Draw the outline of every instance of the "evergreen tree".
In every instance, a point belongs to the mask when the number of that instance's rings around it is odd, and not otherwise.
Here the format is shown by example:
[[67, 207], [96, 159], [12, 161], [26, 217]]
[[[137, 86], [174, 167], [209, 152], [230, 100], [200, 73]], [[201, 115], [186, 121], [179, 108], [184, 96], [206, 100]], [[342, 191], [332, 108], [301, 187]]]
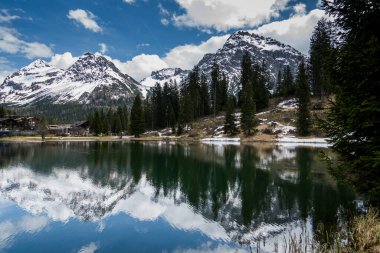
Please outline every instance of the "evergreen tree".
[[269, 92], [268, 88], [270, 79], [268, 70], [267, 69], [265, 62], [263, 62], [261, 66], [257, 65], [254, 66], [254, 78], [252, 82], [256, 83], [255, 84], [253, 88], [254, 88], [254, 99], [256, 103], [256, 106], [257, 110], [261, 110], [267, 108], [269, 103]]
[[282, 95], [281, 94], [281, 88], [283, 80], [282, 77], [282, 73], [281, 68], [278, 72], [277, 76], [276, 85], [275, 95], [278, 96]]
[[227, 107], [225, 116], [224, 131], [225, 134], [234, 135], [235, 135], [238, 133], [238, 129], [235, 122], [236, 122], [236, 119], [234, 115], [235, 107], [234, 103], [234, 99], [231, 97], [229, 97], [227, 103]]
[[297, 120], [297, 131], [300, 136], [307, 136], [310, 132], [310, 120], [311, 122], [310, 113], [310, 94], [307, 76], [304, 60], [302, 60], [299, 66], [297, 80], [296, 78], [297, 94], [298, 103]]
[[122, 111], [124, 122], [123, 120], [122, 126], [122, 130], [126, 135], [129, 131], [129, 115], [127, 106], [126, 105], [122, 107]]
[[131, 127], [130, 125], [131, 133], [131, 134], [135, 136], [135, 137], [139, 137], [145, 130], [144, 120], [144, 116], [141, 98], [139, 97], [141, 96], [137, 95], [134, 100], [133, 105], [131, 111], [131, 117], [130, 121]]
[[6, 116], [4, 107], [0, 107], [0, 118], [4, 118]]
[[228, 80], [225, 74], [223, 72], [217, 91], [218, 95], [217, 96], [218, 100], [217, 98], [217, 110], [220, 111], [226, 109], [228, 98]]
[[214, 61], [212, 68], [211, 75], [211, 84], [210, 91], [211, 105], [213, 112], [214, 116], [216, 116], [217, 110], [218, 109], [217, 106], [218, 105], [217, 100], [219, 99], [218, 94], [218, 90], [220, 79], [220, 74], [219, 65]]
[[113, 122], [114, 127], [114, 131], [112, 131], [116, 134], [121, 134], [122, 130], [122, 121], [119, 114], [115, 112]]
[[251, 135], [253, 132], [255, 124], [255, 119], [256, 107], [253, 98], [254, 97], [253, 92], [253, 86], [252, 82], [254, 79], [254, 75], [252, 67], [252, 61], [250, 57], [249, 53], [246, 52], [243, 56], [241, 66], [242, 66], [241, 71], [241, 79], [240, 83], [242, 88], [240, 93], [241, 107], [241, 127], [243, 131], [246, 135]]
[[241, 74], [240, 85], [241, 89], [239, 92], [239, 103], [242, 108], [246, 98], [245, 94], [246, 96], [247, 93], [252, 94], [252, 88], [253, 90], [252, 83], [253, 78], [252, 65], [252, 61], [250, 56], [248, 52], [245, 52], [242, 59], [241, 66]]
[[321, 98], [328, 95], [329, 91], [331, 88], [331, 71], [334, 52], [332, 45], [330, 28], [331, 24], [325, 18], [321, 18], [323, 19], [319, 20], [312, 35], [310, 43], [309, 58], [309, 68], [310, 78], [313, 95], [319, 98]]
[[201, 110], [202, 114], [202, 116], [208, 115], [211, 113], [210, 110], [210, 98], [208, 90], [208, 83], [207, 78], [205, 74], [202, 74], [200, 78], [200, 96], [202, 100]]
[[96, 135], [100, 135], [102, 132], [102, 124], [100, 116], [99, 110], [96, 110], [94, 114], [93, 121], [93, 131]]
[[293, 73], [292, 75], [291, 69], [289, 65], [286, 65], [283, 71], [283, 81], [281, 86], [280, 91], [281, 96], [287, 97], [291, 97], [295, 95], [295, 91], [296, 91], [293, 78]]
[[152, 104], [150, 96], [148, 95], [146, 99], [144, 101], [144, 109], [143, 107], [144, 115], [144, 120], [146, 128], [147, 129], [153, 130], [153, 117]]
[[338, 0], [334, 1], [323, 1], [323, 6], [328, 14], [334, 16], [334, 22], [339, 27], [335, 29], [341, 32], [339, 39], [343, 40], [337, 53], [337, 61], [333, 68], [333, 82], [335, 98], [326, 120], [321, 122], [321, 126], [327, 133], [332, 142], [334, 148], [340, 156], [341, 165], [334, 171], [341, 179], [353, 183], [357, 190], [363, 193], [377, 206], [380, 202], [380, 175], [379, 170], [380, 166], [380, 80], [380, 34], [377, 26], [380, 22], [380, 6], [378, 1]]

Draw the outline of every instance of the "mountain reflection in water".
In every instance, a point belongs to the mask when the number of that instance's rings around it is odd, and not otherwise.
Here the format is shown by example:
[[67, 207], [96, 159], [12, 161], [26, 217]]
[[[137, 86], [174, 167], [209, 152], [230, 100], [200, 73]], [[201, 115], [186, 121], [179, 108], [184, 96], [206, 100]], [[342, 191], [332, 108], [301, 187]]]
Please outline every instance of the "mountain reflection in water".
[[317, 225], [322, 222], [329, 231], [339, 230], [339, 225], [350, 216], [355, 209], [356, 196], [347, 188], [338, 184], [328, 176], [325, 166], [318, 158], [319, 149], [287, 147], [264, 145], [249, 146], [149, 143], [71, 143], [45, 144], [0, 144], [0, 252], [48, 252], [53, 250], [57, 252], [117, 252], [121, 251], [136, 252], [229, 252], [244, 252], [249, 250], [247, 246], [265, 238], [267, 251], [273, 249], [273, 244], [290, 233], [298, 232], [305, 229], [317, 239], [322, 240], [323, 235], [317, 232]]

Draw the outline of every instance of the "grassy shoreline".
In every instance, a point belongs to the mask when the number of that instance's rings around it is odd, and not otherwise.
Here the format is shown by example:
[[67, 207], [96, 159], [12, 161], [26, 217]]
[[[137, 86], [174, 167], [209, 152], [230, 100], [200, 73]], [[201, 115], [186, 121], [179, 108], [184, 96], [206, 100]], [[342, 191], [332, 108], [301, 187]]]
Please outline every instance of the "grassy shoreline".
[[[14, 136], [8, 137], [0, 138], [0, 142], [11, 143], [31, 143], [54, 142], [112, 142], [135, 141], [148, 141], [181, 142], [202, 142], [203, 138], [196, 137], [182, 136], [146, 136], [137, 138], [132, 136], [124, 136], [121, 138], [118, 136], [99, 136], [77, 137], [70, 137], [48, 136], [43, 139], [39, 136]], [[258, 136], [251, 136], [249, 137], [240, 137], [240, 144], [249, 143], [278, 143], [278, 139], [273, 136], [268, 137]], [[312, 140], [316, 137], [310, 136], [311, 137], [298, 138], [304, 140]], [[305, 143], [295, 141], [294, 143]], [[213, 138], [212, 136], [207, 138]], [[219, 143], [216, 140], [215, 143]]]

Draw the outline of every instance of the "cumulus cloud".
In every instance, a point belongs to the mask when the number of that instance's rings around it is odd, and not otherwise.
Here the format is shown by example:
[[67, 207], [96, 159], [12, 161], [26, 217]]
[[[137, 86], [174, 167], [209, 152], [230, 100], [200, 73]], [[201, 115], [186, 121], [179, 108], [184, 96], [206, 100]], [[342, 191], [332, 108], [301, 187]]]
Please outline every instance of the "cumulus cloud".
[[98, 247], [97, 243], [91, 242], [91, 243], [87, 245], [82, 247], [78, 252], [79, 253], [94, 253], [98, 248]]
[[161, 22], [164, 26], [167, 26], [169, 24], [169, 20], [165, 18], [163, 18], [162, 17]]
[[[129, 74], [138, 81], [148, 76], [154, 71], [169, 67], [179, 67], [185, 69], [192, 69], [202, 58], [206, 53], [214, 53], [223, 46], [230, 35], [213, 36], [209, 39], [198, 44], [187, 44], [178, 46], [170, 50], [163, 56], [143, 54], [138, 55], [127, 61], [123, 61], [106, 56], [110, 60], [124, 73]], [[292, 8], [297, 14], [292, 16], [286, 20], [278, 21], [266, 24], [252, 31], [261, 35], [274, 38], [284, 43], [292, 46], [305, 54], [308, 52], [310, 36], [319, 19], [326, 16], [324, 11], [316, 9], [306, 14], [302, 5]], [[64, 53], [66, 54], [53, 56], [51, 62], [52, 64], [61, 68], [65, 68], [75, 62], [76, 58], [69, 53]], [[145, 46], [143, 43], [138, 46]]]
[[305, 15], [306, 11], [306, 5], [302, 3], [300, 3], [296, 4], [294, 7], [293, 5], [293, 9], [295, 13], [295, 15]]
[[278, 21], [267, 24], [262, 26], [257, 29], [253, 30], [253, 32], [276, 39], [286, 44], [289, 44], [306, 55], [309, 49], [310, 38], [313, 31], [318, 21], [323, 17], [327, 17], [323, 10], [316, 9], [311, 11], [307, 14], [303, 14], [295, 15], [286, 20]]
[[11, 15], [8, 10], [4, 9], [1, 9], [0, 12], [0, 23], [8, 23], [12, 21], [12, 20], [19, 19], [20, 17], [16, 15]]
[[150, 75], [152, 71], [163, 69], [168, 67], [167, 63], [161, 59], [158, 55], [152, 55], [142, 54], [132, 58], [130, 61], [123, 62], [117, 59], [113, 59], [107, 56], [107, 58], [113, 62], [122, 72], [127, 74], [131, 76], [138, 81], [139, 81], [146, 77]]
[[73, 56], [70, 52], [66, 52], [62, 54], [56, 54], [53, 56], [52, 57], [50, 61], [50, 64], [58, 68], [62, 69], [66, 69], [75, 63], [74, 62], [80, 57], [73, 57]]
[[176, 47], [169, 51], [163, 59], [170, 67], [179, 67], [185, 69], [192, 69], [195, 64], [197, 64], [206, 53], [215, 53], [218, 49], [222, 47], [230, 35], [224, 35], [222, 36], [215, 36], [197, 45], [193, 44], [184, 45]]
[[98, 44], [100, 47], [100, 53], [105, 54], [108, 50], [108, 48], [106, 44], [104, 43], [100, 43]]
[[27, 215], [22, 217], [16, 221], [7, 220], [0, 223], [0, 250], [5, 248], [9, 246], [13, 243], [13, 239], [16, 235], [24, 233], [30, 233], [30, 234], [39, 232], [47, 226], [49, 222], [48, 218], [44, 216], [31, 216]]
[[232, 28], [253, 27], [269, 21], [271, 18], [279, 16], [281, 10], [285, 8], [289, 0], [233, 0], [215, 0], [211, 1], [197, 0], [175, 0], [185, 12], [184, 14], [174, 15], [173, 20], [176, 26], [194, 27], [201, 28], [212, 28], [218, 31], [226, 31]]
[[96, 21], [95, 22], [96, 17], [94, 14], [89, 11], [81, 9], [77, 9], [75, 10], [70, 10], [68, 15], [67, 16], [67, 17], [75, 22], [84, 26], [85, 28], [94, 32], [101, 32], [102, 30], [102, 28], [98, 25]]
[[22, 54], [29, 59], [32, 59], [38, 57], [42, 57], [44, 58], [52, 56], [52, 51], [50, 47], [45, 44], [37, 42], [28, 42], [20, 39], [20, 34], [14, 29], [0, 26], [0, 52], [3, 52], [11, 54], [21, 53]]
[[135, 0], [124, 0], [122, 1], [128, 4], [131, 4], [135, 2]]

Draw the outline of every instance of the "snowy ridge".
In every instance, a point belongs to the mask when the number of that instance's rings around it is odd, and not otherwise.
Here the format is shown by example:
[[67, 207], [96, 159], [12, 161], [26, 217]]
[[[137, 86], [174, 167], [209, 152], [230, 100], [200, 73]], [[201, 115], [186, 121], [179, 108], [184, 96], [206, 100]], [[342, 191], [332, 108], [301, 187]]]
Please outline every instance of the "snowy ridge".
[[57, 104], [63, 104], [69, 102], [84, 104], [106, 104], [110, 102], [116, 102], [127, 101], [131, 99], [137, 94], [143, 92], [144, 88], [136, 81], [116, 68], [114, 64], [98, 53], [96, 54], [86, 53], [77, 60], [70, 68], [65, 71], [51, 66], [42, 60], [37, 60], [25, 67], [7, 77], [0, 86], [0, 102], [21, 106], [30, 105], [42, 101], [48, 101]]
[[179, 68], [167, 68], [157, 71], [153, 71], [150, 76], [145, 78], [140, 82], [143, 87], [147, 90], [148, 90], [156, 85], [156, 83], [160, 84], [160, 86], [162, 86], [166, 83], [174, 83], [178, 84], [178, 85], [182, 83], [188, 75], [190, 71], [188, 70], [183, 70]]
[[232, 90], [236, 93], [238, 88], [239, 78], [240, 80], [241, 60], [243, 55], [246, 51], [251, 55], [254, 61], [260, 63], [265, 62], [269, 72], [271, 83], [268, 88], [273, 90], [278, 71], [286, 65], [289, 65], [294, 74], [303, 55], [295, 49], [278, 41], [271, 38], [260, 36], [254, 33], [246, 31], [238, 31], [231, 35], [222, 48], [218, 50], [215, 54], [206, 54], [203, 58], [197, 65], [203, 73], [210, 74], [214, 60], [218, 63], [222, 72], [227, 76], [230, 81]]

